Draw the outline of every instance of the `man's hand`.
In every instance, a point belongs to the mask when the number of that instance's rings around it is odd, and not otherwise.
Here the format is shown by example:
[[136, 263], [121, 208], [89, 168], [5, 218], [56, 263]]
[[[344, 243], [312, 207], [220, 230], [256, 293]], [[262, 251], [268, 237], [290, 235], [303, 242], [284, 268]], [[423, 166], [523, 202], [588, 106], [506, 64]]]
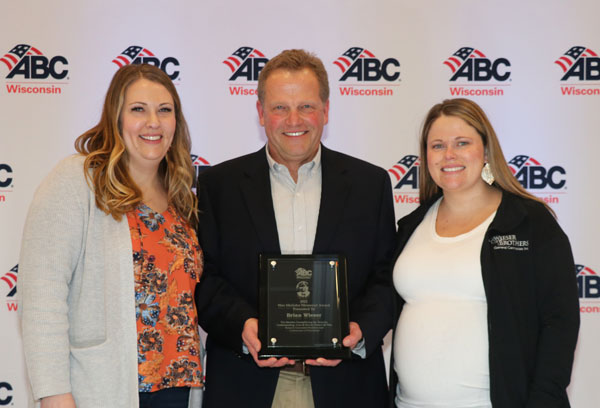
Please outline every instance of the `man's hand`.
[[45, 397], [41, 399], [41, 408], [77, 408], [71, 393], [65, 393], [67, 394], [62, 394]]
[[[349, 328], [350, 334], [343, 339], [343, 345], [350, 348], [351, 350], [355, 348], [358, 343], [362, 338], [362, 332], [359, 326], [356, 322], [349, 322]], [[316, 366], [324, 366], [333, 367], [338, 365], [342, 360], [338, 359], [332, 359], [318, 358], [316, 359], [307, 359], [305, 362], [306, 364]]]
[[267, 359], [258, 359], [258, 353], [261, 348], [261, 344], [258, 338], [258, 322], [256, 318], [250, 318], [245, 322], [242, 334], [242, 339], [254, 360], [259, 367], [282, 367], [286, 365], [294, 365], [296, 362], [285, 357], [278, 359], [274, 357]]

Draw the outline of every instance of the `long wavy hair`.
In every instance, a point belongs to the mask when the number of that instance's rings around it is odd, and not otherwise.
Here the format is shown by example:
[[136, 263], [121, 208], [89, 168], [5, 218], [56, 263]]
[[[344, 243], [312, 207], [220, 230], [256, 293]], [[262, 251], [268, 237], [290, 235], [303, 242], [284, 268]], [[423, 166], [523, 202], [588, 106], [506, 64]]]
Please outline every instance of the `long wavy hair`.
[[97, 207], [117, 220], [142, 202], [142, 193], [128, 172], [128, 154], [125, 148], [121, 129], [120, 118], [126, 92], [129, 86], [139, 79], [144, 79], [163, 85], [170, 94], [174, 102], [176, 128], [171, 146], [159, 166], [159, 176], [168, 195], [168, 201], [187, 222], [193, 225], [197, 222], [197, 199], [191, 190], [195, 175], [190, 156], [191, 142], [188, 127], [182, 112], [180, 98], [170, 78], [158, 68], [147, 64], [136, 65], [132, 64], [120, 68], [113, 76], [106, 95], [100, 120], [98, 124], [78, 137], [75, 142], [75, 149], [86, 157], [84, 162], [85, 176], [89, 186], [94, 192]]
[[430, 129], [434, 121], [442, 116], [451, 116], [460, 118], [476, 130], [481, 137], [490, 167], [495, 178], [493, 185], [503, 190], [525, 198], [540, 202], [554, 215], [554, 211], [542, 200], [525, 190], [513, 175], [508, 166], [496, 134], [489, 120], [481, 107], [471, 100], [463, 98], [456, 98], [446, 100], [433, 106], [429, 111], [424, 121], [420, 137], [420, 155], [421, 163], [419, 177], [420, 202], [426, 202], [441, 193], [441, 189], [437, 185], [432, 178], [428, 168], [427, 155], [427, 140]]

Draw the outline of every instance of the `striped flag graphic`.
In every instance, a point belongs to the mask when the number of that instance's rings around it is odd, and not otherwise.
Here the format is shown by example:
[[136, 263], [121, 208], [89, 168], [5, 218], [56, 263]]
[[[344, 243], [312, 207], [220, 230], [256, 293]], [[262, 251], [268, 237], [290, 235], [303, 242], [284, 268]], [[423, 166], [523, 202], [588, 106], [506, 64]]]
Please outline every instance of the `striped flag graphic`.
[[119, 68], [123, 67], [123, 66], [131, 64], [138, 56], [140, 57], [149, 56], [153, 57], [154, 55], [152, 52], [140, 46], [130, 46], [114, 59], [111, 61], [120, 67]]
[[517, 173], [518, 169], [524, 166], [530, 166], [532, 165], [539, 166], [542, 164], [532, 157], [525, 155], [518, 155], [511, 159], [508, 163], [510, 169], [513, 175]]
[[598, 275], [597, 273], [588, 267], [584, 265], [578, 264], [575, 265], [576, 269], [576, 274], [578, 275], [582, 275], [586, 276], [591, 275]]
[[579, 46], [572, 47], [559, 58], [554, 62], [559, 65], [564, 73], [568, 70], [578, 58], [582, 57], [586, 57], [590, 56], [597, 57], [597, 54], [593, 51], [585, 47]]
[[197, 155], [193, 154], [191, 154], [191, 156], [192, 164], [195, 166], [210, 166], [210, 163], [205, 159]]
[[419, 166], [420, 164], [419, 159], [418, 161], [418, 156], [414, 155], [406, 155], [400, 160], [394, 166], [387, 171], [394, 176], [397, 183], [401, 179], [412, 166]]
[[485, 55], [480, 51], [470, 47], [463, 47], [458, 50], [450, 57], [443, 63], [448, 66], [449, 66], [454, 74], [459, 67], [469, 58], [475, 58], [479, 57], [481, 58], [485, 58]]
[[258, 57], [264, 58], [266, 56], [263, 53], [256, 49], [251, 47], [240, 47], [235, 51], [225, 60], [222, 62], [230, 68], [232, 73], [236, 71], [243, 61], [249, 57], [253, 58]]
[[43, 55], [41, 51], [36, 48], [26, 44], [19, 44], [5, 54], [0, 60], [7, 66], [9, 70], [12, 70], [15, 65], [26, 55]]
[[0, 279], [4, 281], [8, 284], [9, 288], [11, 289], [16, 286], [17, 282], [18, 265], [14, 266], [10, 271], [3, 275]]
[[348, 69], [357, 58], [375, 58], [375, 55], [369, 51], [363, 48], [357, 47], [351, 47], [344, 53], [333, 62], [336, 65], [340, 68], [343, 73]]
[[10, 271], [6, 273], [1, 277], [0, 276], [0, 280], [2, 280], [8, 284], [10, 290], [7, 296], [8, 297], [12, 297], [16, 294], [17, 288], [17, 279], [18, 269], [18, 265], [17, 263]]

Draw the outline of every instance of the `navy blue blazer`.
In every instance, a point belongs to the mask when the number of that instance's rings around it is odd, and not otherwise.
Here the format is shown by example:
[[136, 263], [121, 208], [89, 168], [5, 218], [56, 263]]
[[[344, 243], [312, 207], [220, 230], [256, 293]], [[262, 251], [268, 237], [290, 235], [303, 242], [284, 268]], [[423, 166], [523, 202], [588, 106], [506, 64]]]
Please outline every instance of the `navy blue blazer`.
[[[259, 368], [250, 356], [243, 353], [241, 334], [246, 319], [257, 316], [258, 277], [259, 273], [258, 253], [280, 253], [265, 147], [257, 152], [219, 164], [203, 172], [197, 180], [200, 216], [198, 234], [205, 258], [204, 273], [195, 295], [200, 324], [207, 333], [207, 371], [204, 407], [271, 407], [280, 369]], [[367, 358], [344, 361], [336, 367], [311, 367], [311, 381], [316, 407], [386, 406], [388, 392], [381, 345], [383, 338], [392, 326], [393, 294], [389, 267], [395, 232], [393, 204], [390, 179], [384, 170], [361, 160], [322, 147], [322, 194], [313, 253], [343, 253], [347, 258], [350, 320], [359, 323], [365, 339]]]

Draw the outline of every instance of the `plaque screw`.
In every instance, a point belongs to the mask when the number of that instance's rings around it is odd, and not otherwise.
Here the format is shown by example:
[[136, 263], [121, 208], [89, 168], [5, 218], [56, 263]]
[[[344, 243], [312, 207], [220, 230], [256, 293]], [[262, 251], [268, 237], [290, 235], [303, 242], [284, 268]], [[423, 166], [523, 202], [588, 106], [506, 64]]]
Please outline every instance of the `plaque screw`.
[[270, 339], [273, 346], [274, 345], [275, 345], [277, 341], [278, 340], [274, 337]]

